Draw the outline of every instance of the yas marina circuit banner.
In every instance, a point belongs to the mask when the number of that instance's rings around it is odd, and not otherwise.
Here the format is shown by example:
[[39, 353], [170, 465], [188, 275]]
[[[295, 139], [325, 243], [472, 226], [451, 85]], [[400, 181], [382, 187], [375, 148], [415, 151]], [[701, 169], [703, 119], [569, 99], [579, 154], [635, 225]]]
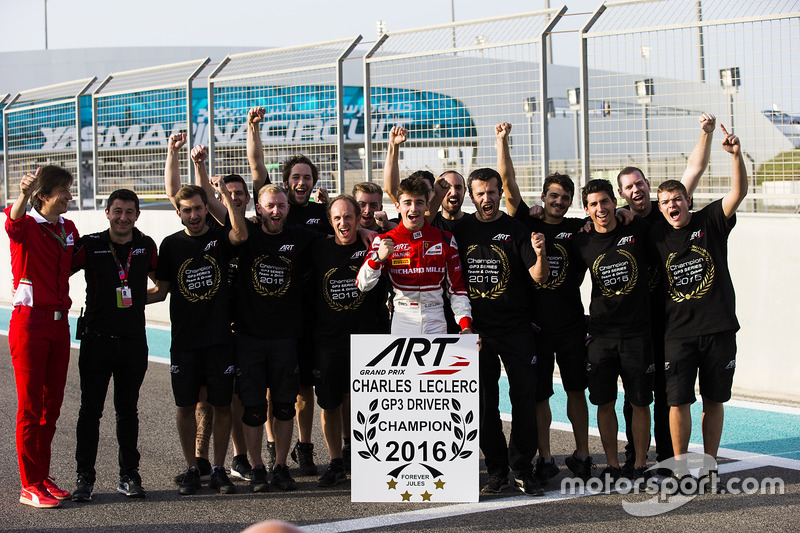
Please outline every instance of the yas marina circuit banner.
[[477, 335], [450, 335], [407, 337], [387, 335], [353, 335], [351, 339], [351, 413], [352, 435], [351, 497], [353, 502], [477, 502], [479, 493], [479, 391]]

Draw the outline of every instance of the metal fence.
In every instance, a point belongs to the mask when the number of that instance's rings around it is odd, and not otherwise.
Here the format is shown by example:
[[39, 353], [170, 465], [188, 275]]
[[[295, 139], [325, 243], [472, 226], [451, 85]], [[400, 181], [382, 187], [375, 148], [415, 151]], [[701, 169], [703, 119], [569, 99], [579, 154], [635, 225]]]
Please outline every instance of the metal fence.
[[247, 112], [252, 107], [264, 107], [267, 111], [261, 127], [261, 137], [265, 152], [265, 162], [274, 182], [281, 182], [276, 176], [281, 170], [282, 161], [300, 152], [314, 161], [320, 172], [318, 184], [337, 194], [343, 187], [344, 151], [343, 110], [344, 92], [342, 63], [362, 39], [356, 38], [296, 47], [274, 49], [228, 56], [210, 76], [208, 85], [209, 123], [213, 132], [208, 139], [212, 172], [216, 174], [238, 173], [251, 182], [246, 150]]
[[567, 7], [511, 16], [387, 33], [365, 56], [366, 127], [371, 133], [364, 144], [366, 167], [373, 171], [381, 169], [387, 148], [388, 133], [394, 124], [408, 129], [408, 139], [400, 151], [401, 177], [419, 169], [428, 169], [437, 175], [446, 169], [456, 170], [466, 176], [473, 168], [495, 165], [495, 124], [502, 121], [514, 123], [511, 146], [521, 188], [529, 189], [535, 186], [533, 178], [546, 175], [548, 166], [548, 116], [553, 114], [553, 104], [547, 93], [546, 46], [544, 36], [557, 24]]
[[25, 173], [32, 173], [39, 167], [54, 164], [69, 170], [75, 178], [71, 190], [77, 206], [82, 207], [82, 199], [85, 188], [82, 184], [81, 132], [81, 97], [97, 78], [90, 78], [24, 91], [11, 98], [3, 110], [3, 120], [4, 182], [6, 203], [12, 202], [15, 198], [19, 182]]
[[169, 136], [174, 133], [187, 132], [186, 146], [181, 150], [181, 176], [192, 176], [189, 154], [194, 135], [192, 101], [192, 82], [210, 60], [205, 59], [111, 74], [97, 88], [92, 95], [93, 118], [94, 182], [95, 200], [105, 199], [114, 189], [123, 187], [132, 189], [142, 198], [163, 198], [165, 193], [164, 168]]
[[[752, 186], [744, 209], [764, 211], [797, 210], [800, 200], [800, 68], [792, 45], [800, 42], [800, 5], [797, 1], [743, 2], [736, 0], [645, 0], [608, 2], [601, 6], [582, 30], [583, 98], [584, 150], [590, 155], [583, 168], [594, 177], [614, 177], [620, 168], [630, 165], [641, 167], [654, 185], [670, 177], [679, 179], [700, 132], [697, 117], [703, 112], [715, 114], [719, 123], [740, 137]], [[695, 195], [701, 199], [718, 198], [730, 188], [730, 158], [720, 147], [722, 132], [716, 132], [710, 165]]]

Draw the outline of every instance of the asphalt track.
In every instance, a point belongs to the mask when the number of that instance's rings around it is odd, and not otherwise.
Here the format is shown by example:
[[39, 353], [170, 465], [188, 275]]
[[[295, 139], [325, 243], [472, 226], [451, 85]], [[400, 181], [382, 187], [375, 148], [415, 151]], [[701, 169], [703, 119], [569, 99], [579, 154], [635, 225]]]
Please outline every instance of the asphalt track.
[[[348, 531], [430, 531], [443, 532], [492, 531], [573, 531], [613, 532], [628, 531], [798, 531], [800, 514], [800, 461], [791, 458], [797, 453], [785, 453], [786, 439], [775, 439], [781, 444], [772, 455], [726, 448], [721, 455], [727, 458], [720, 469], [724, 483], [733, 477], [780, 478], [784, 481], [784, 494], [701, 495], [681, 507], [657, 516], [636, 517], [623, 510], [623, 502], [642, 502], [653, 497], [648, 495], [592, 494], [562, 494], [560, 488], [564, 474], [563, 459], [575, 448], [570, 433], [560, 430], [552, 431], [552, 450], [562, 468], [544, 497], [534, 498], [510, 491], [494, 496], [482, 496], [477, 504], [375, 504], [350, 502], [350, 481], [330, 489], [316, 488], [316, 477], [304, 477], [293, 471], [300, 488], [294, 492], [250, 493], [246, 484], [238, 481], [236, 495], [220, 495], [205, 487], [195, 496], [181, 497], [170, 478], [182, 469], [167, 365], [151, 361], [140, 399], [142, 475], [149, 496], [143, 500], [130, 500], [116, 493], [117, 473], [113, 410], [110, 396], [101, 426], [101, 440], [94, 500], [84, 505], [67, 501], [61, 509], [41, 510], [18, 504], [19, 484], [14, 438], [15, 390], [6, 339], [0, 338], [0, 393], [5, 400], [0, 405], [0, 531], [78, 532], [82, 531], [237, 532], [258, 521], [273, 519], [289, 521], [309, 532]], [[77, 350], [73, 350], [64, 404], [54, 443], [52, 473], [61, 485], [71, 490], [74, 485], [74, 431], [79, 405]], [[768, 411], [753, 411], [765, 435], [781, 435], [787, 428], [769, 426], [776, 423]], [[314, 437], [318, 463], [325, 465], [328, 459], [317, 423]], [[590, 445], [597, 463], [601, 463], [599, 438], [592, 435]], [[794, 436], [788, 446], [796, 452], [800, 443]], [[764, 443], [765, 437], [753, 434], [752, 442]], [[788, 428], [788, 433], [796, 436], [798, 427]], [[486, 480], [485, 468], [481, 473], [481, 484]], [[786, 418], [791, 425], [796, 416]]]

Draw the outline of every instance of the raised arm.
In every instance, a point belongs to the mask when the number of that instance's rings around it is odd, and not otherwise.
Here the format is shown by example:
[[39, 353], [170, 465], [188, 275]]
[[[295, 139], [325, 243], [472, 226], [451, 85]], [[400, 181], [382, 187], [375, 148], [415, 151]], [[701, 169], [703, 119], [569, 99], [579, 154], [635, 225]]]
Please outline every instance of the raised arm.
[[545, 282], [549, 276], [549, 263], [547, 259], [545, 248], [545, 234], [533, 232], [531, 235], [531, 244], [537, 256], [536, 263], [528, 270], [533, 280], [540, 284]]
[[433, 195], [429, 203], [429, 209], [424, 216], [430, 225], [436, 217], [448, 192], [451, 184], [441, 176], [434, 181]]
[[179, 151], [185, 145], [186, 139], [186, 132], [171, 135], [168, 142], [168, 148], [165, 166], [165, 189], [167, 197], [175, 208], [178, 209], [175, 198], [181, 187], [181, 183], [179, 159]]
[[211, 214], [221, 225], [225, 225], [225, 218], [227, 211], [223, 202], [217, 198], [215, 187], [210, 183], [205, 163], [208, 157], [207, 148], [203, 145], [196, 145], [191, 152], [191, 156], [195, 169], [195, 185], [200, 186], [206, 192], [208, 209]]
[[700, 136], [687, 162], [687, 166], [681, 179], [681, 181], [686, 188], [689, 196], [692, 196], [699, 182], [709, 163], [714, 131], [716, 126], [716, 119], [714, 115], [703, 113], [699, 118], [701, 129]]
[[261, 137], [261, 123], [265, 116], [266, 110], [262, 107], [254, 107], [248, 111], [248, 122], [246, 142], [247, 155], [253, 181], [253, 197], [257, 199], [260, 188], [271, 183], [265, 163], [263, 147]]
[[11, 220], [18, 220], [26, 214], [26, 208], [31, 196], [38, 186], [39, 177], [41, 173], [41, 168], [37, 168], [35, 174], [28, 173], [20, 180], [20, 195], [14, 203], [10, 211], [10, 216]]
[[521, 201], [521, 197], [518, 185], [515, 178], [515, 173], [510, 154], [508, 142], [512, 127], [510, 123], [505, 122], [495, 125], [496, 139], [497, 165], [497, 171], [501, 176], [505, 197], [507, 211], [510, 216], [514, 216]]
[[732, 169], [731, 190], [722, 198], [722, 206], [724, 214], [727, 218], [731, 218], [735, 213], [747, 193], [748, 186], [746, 169], [739, 138], [737, 136], [728, 133], [721, 123], [720, 128], [725, 137], [722, 144], [723, 149], [732, 155]]
[[240, 210], [236, 209], [230, 194], [222, 178], [217, 175], [211, 179], [210, 184], [219, 195], [230, 219], [232, 228], [229, 233], [229, 239], [232, 245], [237, 245], [246, 241], [248, 237], [248, 231], [245, 219]]
[[384, 183], [384, 190], [393, 203], [397, 203], [397, 193], [399, 186], [399, 145], [403, 143], [407, 140], [407, 131], [404, 127], [394, 126], [390, 131], [389, 136], [387, 154], [383, 169]]

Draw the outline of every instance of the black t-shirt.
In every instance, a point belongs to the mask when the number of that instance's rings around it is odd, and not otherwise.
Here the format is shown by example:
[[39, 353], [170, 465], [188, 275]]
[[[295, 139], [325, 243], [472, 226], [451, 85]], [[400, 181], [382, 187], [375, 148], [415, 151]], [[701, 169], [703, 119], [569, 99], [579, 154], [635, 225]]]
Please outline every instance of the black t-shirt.
[[584, 322], [584, 310], [581, 299], [580, 288], [587, 268], [579, 259], [573, 243], [576, 235], [585, 224], [585, 219], [565, 218], [558, 224], [550, 224], [529, 215], [529, 207], [521, 201], [514, 217], [523, 222], [529, 230], [545, 234], [546, 250], [549, 266], [549, 277], [543, 285], [532, 281], [537, 299], [534, 309], [534, 320], [545, 332], [554, 333], [574, 327]]
[[443, 216], [440, 209], [436, 214], [432, 222], [430, 223], [432, 227], [453, 233], [455, 227], [461, 222], [469, 218], [474, 218], [474, 214], [468, 213], [463, 213], [463, 216], [457, 219], [448, 219]]
[[[123, 244], [113, 243], [110, 238], [109, 230], [82, 236], [76, 245], [72, 262], [73, 271], [84, 269], [86, 284], [86, 309], [84, 317], [84, 323], [88, 330], [105, 334], [128, 338], [145, 338], [145, 306], [148, 274], [156, 269], [158, 255], [156, 245], [153, 239], [141, 233], [138, 229], [134, 228], [131, 242]], [[132, 304], [128, 307], [118, 307], [117, 291], [122, 285], [120, 278], [120, 265], [123, 271], [127, 268], [126, 285], [131, 291]], [[110, 252], [113, 245], [114, 253]]]
[[300, 225], [319, 232], [325, 233], [329, 235], [333, 235], [333, 229], [328, 219], [327, 210], [326, 205], [309, 201], [306, 205], [302, 206], [291, 204], [285, 225], [290, 226]]
[[314, 268], [311, 289], [316, 301], [316, 317], [314, 336], [318, 339], [336, 339], [349, 338], [349, 334], [366, 334], [389, 333], [390, 329], [388, 309], [386, 304], [388, 296], [386, 285], [386, 278], [382, 277], [377, 286], [366, 292], [360, 291], [356, 284], [356, 276], [367, 255], [368, 248], [359, 240], [349, 245], [339, 245], [332, 239], [320, 239], [312, 245], [312, 257]]
[[598, 233], [593, 229], [588, 233], [580, 233], [575, 237], [574, 242], [580, 260], [591, 273], [592, 285], [589, 332], [596, 337], [624, 338], [650, 334], [649, 286], [647, 237], [650, 225], [640, 217], [636, 217], [627, 226], [617, 223], [615, 229], [608, 233]]
[[530, 242], [530, 234], [522, 223], [503, 212], [497, 220], [485, 223], [472, 216], [456, 225], [454, 235], [458, 243], [462, 266], [472, 309], [473, 324], [478, 333], [496, 336], [530, 322], [531, 317], [530, 276], [528, 269], [535, 264], [537, 258]]
[[651, 233], [652, 245], [658, 256], [666, 293], [666, 338], [677, 338], [692, 337], [725, 331], [735, 331], [740, 328], [735, 313], [735, 294], [728, 267], [727, 252], [727, 243], [729, 235], [736, 222], [735, 214], [729, 219], [725, 217], [721, 200], [717, 200], [692, 215], [688, 225], [678, 230], [666, 223], [654, 227]]
[[266, 234], [261, 228], [251, 228], [247, 241], [238, 247], [239, 257], [237, 286], [238, 312], [236, 319], [236, 331], [263, 338], [296, 338], [303, 334], [303, 328], [306, 324], [303, 313], [304, 278], [310, 274], [311, 264], [310, 257], [311, 243], [326, 236], [301, 226], [286, 226], [279, 235]]
[[228, 264], [234, 254], [229, 239], [229, 229], [215, 226], [199, 236], [191, 236], [181, 231], [166, 237], [162, 242], [156, 274], [156, 279], [170, 282], [170, 311], [172, 338], [172, 349], [191, 349], [229, 342], [231, 335], [229, 309], [229, 285], [227, 277]]

